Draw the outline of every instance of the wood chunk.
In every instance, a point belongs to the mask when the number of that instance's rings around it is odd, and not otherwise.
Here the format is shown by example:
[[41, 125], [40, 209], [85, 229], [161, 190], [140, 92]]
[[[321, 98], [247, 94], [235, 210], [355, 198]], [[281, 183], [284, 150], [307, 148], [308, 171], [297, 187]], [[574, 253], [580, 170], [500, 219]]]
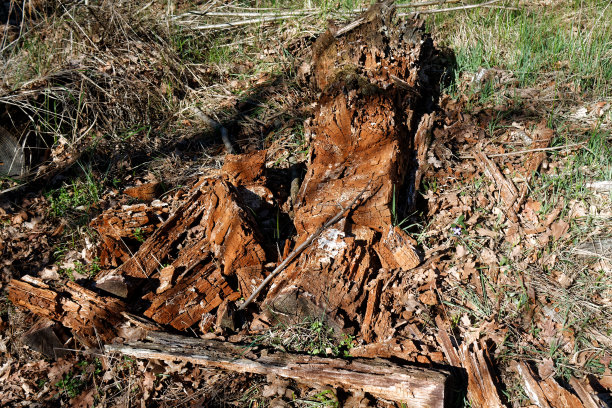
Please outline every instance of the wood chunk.
[[[145, 314], [157, 323], [170, 325], [179, 330], [183, 330], [199, 322], [203, 314], [210, 312], [226, 299], [234, 301], [242, 296], [248, 296], [263, 280], [265, 254], [252, 216], [244, 209], [235, 187], [220, 178], [201, 179], [189, 198], [151, 236], [130, 259], [115, 271], [99, 274], [97, 284], [105, 284], [111, 275], [124, 277], [127, 281], [135, 279], [158, 278], [160, 283], [156, 291], [146, 294], [143, 298], [151, 303]], [[228, 278], [237, 283], [237, 287], [231, 288]]]
[[161, 269], [159, 276], [159, 280], [160, 282], [159, 286], [156, 291], [157, 294], [163, 293], [165, 291], [170, 288], [173, 282], [175, 274], [175, 266], [170, 265]]
[[235, 301], [241, 297], [240, 293], [234, 291], [221, 273], [214, 265], [209, 264], [199, 269], [189, 277], [182, 280], [160, 294], [150, 293], [143, 298], [152, 301], [151, 306], [143, 313], [148, 317], [161, 324], [168, 324], [179, 330], [184, 330], [199, 322], [202, 315], [211, 311], [222, 303], [224, 299]]
[[[189, 269], [212, 254], [223, 264], [223, 275], [233, 276], [239, 268], [258, 266], [264, 263], [265, 256], [251, 216], [240, 206], [235, 189], [223, 179], [214, 178], [202, 180], [189, 199], [157, 229], [132, 258], [118, 269], [116, 273], [139, 278], [147, 278], [152, 276], [162, 264], [172, 263], [175, 268], [183, 267]], [[175, 263], [169, 257], [170, 253], [178, 249], [179, 253]], [[246, 284], [241, 290], [245, 296], [250, 292], [252, 285]], [[188, 251], [195, 259], [182, 256], [183, 251]], [[261, 274], [254, 274], [254, 279], [261, 279]], [[198, 250], [206, 251], [198, 255]]]
[[399, 269], [406, 271], [414, 268], [419, 265], [421, 261], [415, 249], [416, 242], [397, 226], [388, 229], [388, 231], [374, 248], [383, 267], [387, 269]]
[[125, 309], [125, 304], [119, 300], [100, 296], [95, 293], [72, 282], [67, 282], [63, 292], [57, 292], [50, 289], [40, 288], [20, 280], [11, 280], [9, 284], [9, 300], [15, 304], [36, 314], [59, 322], [64, 326], [72, 329], [75, 335], [89, 347], [97, 346], [98, 341], [109, 342], [117, 336], [116, 328], [124, 319], [121, 314]]
[[373, 341], [373, 327], [374, 313], [377, 311], [382, 289], [382, 285], [383, 285], [381, 280], [376, 280], [373, 287], [369, 291], [366, 309], [366, 311], [361, 329], [361, 333], [364, 340], [369, 343]]
[[157, 182], [150, 182], [127, 188], [124, 191], [125, 194], [142, 201], [151, 201], [155, 199], [162, 191], [161, 187], [161, 183]]
[[539, 384], [551, 407], [556, 408], [580, 408], [584, 407], [579, 398], [561, 386], [551, 377], [550, 377], [545, 380], [540, 382]]
[[38, 322], [33, 325], [21, 338], [22, 343], [37, 351], [46, 357], [53, 360], [64, 357], [69, 356], [69, 351], [65, 349], [56, 332], [59, 328], [55, 322], [46, 318], [41, 318]]
[[99, 250], [100, 265], [105, 268], [118, 266], [127, 261], [139, 245], [139, 241], [153, 232], [162, 222], [168, 209], [166, 204], [159, 202], [155, 205], [138, 204], [109, 209], [91, 221], [90, 226], [96, 230], [102, 237], [102, 243]]
[[490, 359], [477, 341], [470, 345], [464, 344], [457, 350], [453, 344], [448, 334], [443, 328], [439, 327], [437, 338], [442, 348], [446, 358], [453, 366], [462, 367], [466, 370], [468, 387], [468, 398], [474, 407], [490, 408], [500, 407], [504, 407], [499, 397], [493, 375], [491, 373], [491, 366]]
[[229, 180], [234, 186], [258, 184], [264, 185], [266, 180], [265, 171], [265, 165], [267, 150], [260, 150], [243, 154], [226, 154], [222, 170]]
[[244, 346], [213, 340], [194, 339], [159, 333], [158, 335], [149, 334], [147, 343], [139, 342], [122, 345], [105, 345], [106, 352], [117, 352], [138, 358], [154, 359], [185, 362], [239, 372], [245, 372], [268, 375], [277, 375], [284, 378], [290, 378], [303, 383], [327, 385], [356, 391], [367, 392], [377, 397], [406, 404], [411, 407], [444, 407], [445, 388], [448, 375], [446, 371], [399, 365], [381, 359], [373, 360], [362, 359], [342, 360], [276, 352], [271, 350], [267, 353], [258, 353], [255, 349], [245, 350]]
[[597, 397], [590, 393], [588, 391], [581, 381], [574, 377], [571, 377], [569, 383], [571, 387], [572, 387], [579, 397], [582, 403], [585, 408], [597, 408], [600, 406], [596, 401]]
[[378, 270], [378, 262], [373, 252], [353, 237], [346, 237], [343, 232], [331, 227], [307, 250], [274, 281], [262, 308], [276, 314], [278, 319], [286, 320], [288, 316], [299, 321], [310, 316], [323, 316], [319, 314], [305, 314], [319, 310], [324, 311], [331, 325], [341, 328], [346, 325], [345, 318], [353, 320], [357, 319], [368, 295], [366, 285], [374, 272]]
[[548, 401], [544, 392], [540, 386], [538, 381], [535, 379], [531, 370], [524, 362], [520, 361], [516, 363], [516, 370], [522, 378], [523, 382], [523, 387], [531, 401], [535, 404], [540, 408], [550, 408]]
[[485, 352], [480, 346], [478, 342], [474, 342], [470, 348], [467, 344], [462, 345], [460, 349], [463, 365], [468, 374], [468, 394], [473, 404], [478, 407], [488, 407], [492, 408], [505, 406], [501, 402], [491, 372], [491, 366], [488, 360], [485, 356]]

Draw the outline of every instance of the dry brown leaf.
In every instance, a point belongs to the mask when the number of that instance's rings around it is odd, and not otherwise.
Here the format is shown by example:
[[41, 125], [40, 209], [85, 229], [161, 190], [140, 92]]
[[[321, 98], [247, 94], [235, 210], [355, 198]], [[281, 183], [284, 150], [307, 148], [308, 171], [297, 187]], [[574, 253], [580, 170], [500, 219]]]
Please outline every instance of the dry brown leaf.
[[538, 374], [542, 380], [545, 380], [550, 377], [554, 375], [555, 372], [554, 367], [554, 363], [552, 359], [551, 358], [547, 358], [537, 364]]
[[78, 396], [71, 400], [71, 406], [78, 408], [88, 408], [94, 406], [94, 402], [95, 388], [91, 388], [83, 392]]
[[155, 375], [153, 372], [149, 371], [145, 371], [144, 374], [142, 382], [143, 394], [143, 400], [146, 401], [150, 398], [151, 394], [152, 389], [153, 391], [155, 380]]
[[569, 229], [569, 224], [563, 220], [559, 220], [551, 225], [551, 232], [554, 240], [557, 241], [563, 237], [564, 237], [567, 232]]
[[432, 306], [438, 304], [437, 297], [433, 291], [429, 290], [420, 295], [419, 297], [419, 301], [424, 304], [427, 305]]
[[73, 362], [62, 358], [59, 358], [56, 362], [52, 364], [47, 374], [47, 376], [52, 384], [54, 384], [62, 379], [63, 376], [70, 371], [73, 366]]

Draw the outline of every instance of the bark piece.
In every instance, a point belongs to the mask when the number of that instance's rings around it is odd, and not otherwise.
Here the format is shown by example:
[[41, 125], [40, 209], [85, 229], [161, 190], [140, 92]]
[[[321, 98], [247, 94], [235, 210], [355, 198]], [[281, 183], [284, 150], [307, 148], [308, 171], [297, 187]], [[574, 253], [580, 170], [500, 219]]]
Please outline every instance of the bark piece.
[[106, 211], [94, 219], [90, 224], [101, 236], [103, 241], [99, 250], [100, 266], [105, 267], [116, 267], [127, 261], [140, 245], [140, 241], [150, 234], [161, 225], [168, 212], [168, 205], [159, 201], [153, 205], [139, 204], [123, 206], [119, 208], [114, 208]]
[[125, 194], [142, 201], [152, 201], [162, 192], [161, 183], [157, 182], [150, 182], [127, 188], [124, 191]]
[[40, 316], [59, 322], [64, 326], [72, 329], [75, 335], [89, 347], [97, 346], [98, 341], [109, 342], [117, 336], [116, 327], [125, 320], [121, 314], [125, 309], [125, 304], [120, 300], [100, 296], [95, 293], [72, 282], [67, 282], [62, 293], [50, 289], [38, 287], [26, 282], [18, 280], [11, 280], [9, 284], [9, 300], [18, 306], [26, 309]]
[[68, 356], [69, 352], [65, 349], [56, 332], [60, 327], [53, 321], [46, 318], [42, 318], [37, 322], [21, 337], [23, 343], [42, 354], [46, 357], [53, 360]]
[[545, 380], [540, 382], [539, 384], [551, 407], [556, 408], [580, 408], [584, 407], [579, 398], [571, 393], [560, 385], [551, 376]]
[[402, 403], [412, 407], [443, 407], [448, 373], [442, 370], [426, 369], [415, 367], [397, 365], [389, 361], [381, 360], [354, 359], [350, 360], [333, 359], [276, 352], [261, 353], [253, 349], [249, 350], [240, 345], [212, 340], [193, 339], [160, 333], [148, 337], [149, 343], [138, 342], [125, 345], [108, 345], [104, 348], [109, 352], [117, 352], [135, 357], [185, 362], [239, 372], [245, 372], [268, 375], [272, 374], [309, 384], [319, 384], [345, 388], [351, 390], [367, 392], [374, 396]]
[[516, 370], [522, 379], [523, 381], [523, 387], [527, 395], [530, 399], [532, 403], [536, 404], [540, 408], [550, 408], [548, 401], [544, 392], [535, 378], [530, 368], [524, 363], [524, 362], [520, 361], [516, 363]]
[[597, 397], [590, 393], [588, 391], [581, 381], [574, 377], [571, 377], [569, 383], [571, 387], [575, 390], [585, 408], [597, 408], [600, 406], [596, 401]]
[[416, 241], [410, 237], [398, 226], [387, 229], [388, 231], [375, 247], [377, 253], [383, 267], [387, 269], [399, 269], [406, 271], [414, 268], [419, 265], [421, 261], [415, 250]]

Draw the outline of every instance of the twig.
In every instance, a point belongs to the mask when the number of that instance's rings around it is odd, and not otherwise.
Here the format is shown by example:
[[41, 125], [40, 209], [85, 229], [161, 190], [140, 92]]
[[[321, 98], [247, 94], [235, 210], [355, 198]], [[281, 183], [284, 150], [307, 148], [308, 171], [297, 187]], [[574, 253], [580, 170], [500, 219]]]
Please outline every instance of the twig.
[[339, 29], [334, 35], [334, 37], [338, 37], [358, 27], [365, 22], [364, 18], [360, 18], [356, 20]]
[[[507, 156], [520, 155], [533, 152], [546, 151], [550, 151], [566, 149], [585, 145], [588, 142], [577, 143], [568, 145], [553, 147], [546, 147], [530, 149], [516, 151], [504, 153], [488, 155], [489, 158], [498, 157], [503, 157]], [[471, 155], [464, 155], [459, 157], [462, 159], [474, 159], [475, 157]]]
[[320, 12], [320, 10], [314, 9], [305, 9], [297, 11], [287, 11], [279, 9], [277, 11], [261, 13], [257, 12], [210, 12], [212, 11], [205, 12], [193, 11], [180, 15], [174, 16], [170, 19], [179, 19], [185, 17], [191, 16], [214, 17], [254, 17], [261, 18], [268, 17], [291, 16], [300, 16], [308, 14]]
[[213, 128], [216, 131], [220, 131], [221, 137], [226, 149], [229, 154], [235, 154], [235, 150], [229, 138], [228, 131], [225, 127], [218, 122], [214, 120], [207, 115], [195, 106], [192, 110], [197, 117], [203, 121], [209, 126]]
[[232, 22], [217, 24], [206, 25], [193, 27], [192, 29], [199, 30], [215, 29], [224, 28], [231, 28], [239, 26], [251, 24], [255, 24], [269, 22], [282, 19], [287, 19], [295, 16], [286, 15], [282, 15], [284, 16], [266, 17]]
[[238, 310], [243, 310], [256, 298], [261, 291], [275, 276], [286, 268], [290, 263], [316, 240], [322, 233], [324, 231], [341, 219], [346, 211], [351, 210], [369, 188], [370, 181], [366, 186], [349, 204], [345, 206], [335, 215], [329, 219], [292, 252], [278, 265], [262, 283], [258, 286], [244, 303], [238, 307]]
[[398, 14], [399, 17], [410, 16], [417, 14], [430, 14], [446, 12], [450, 12], [454, 11], [471, 9], [475, 8], [488, 6], [497, 3], [502, 0], [492, 0], [482, 3], [455, 7], [440, 9], [433, 9], [407, 13], [402, 13]]
[[438, 5], [455, 3], [459, 3], [463, 0], [436, 0], [432, 1], [428, 1], [416, 3], [411, 3], [397, 4], [396, 7], [399, 8], [413, 8], [424, 7], [434, 5]]

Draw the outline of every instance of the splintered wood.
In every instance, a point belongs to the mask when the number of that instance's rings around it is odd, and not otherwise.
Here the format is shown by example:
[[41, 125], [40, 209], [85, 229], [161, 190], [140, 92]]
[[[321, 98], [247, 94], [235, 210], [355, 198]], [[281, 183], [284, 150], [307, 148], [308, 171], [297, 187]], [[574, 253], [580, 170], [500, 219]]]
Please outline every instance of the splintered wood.
[[152, 333], [147, 338], [148, 342], [138, 342], [125, 345], [105, 345], [106, 351], [117, 352], [138, 358], [185, 362], [239, 372], [244, 372], [267, 375], [271, 374], [294, 379], [303, 383], [339, 387], [349, 390], [367, 392], [374, 396], [406, 404], [411, 407], [443, 407], [448, 373], [443, 370], [427, 369], [398, 365], [389, 361], [361, 359], [344, 360], [275, 352], [262, 353], [256, 349], [221, 341], [195, 339], [159, 333]]
[[[260, 244], [261, 240], [253, 219], [243, 208], [234, 186], [221, 178], [201, 179], [188, 200], [158, 228], [131, 258], [116, 270], [105, 273], [98, 277], [99, 287], [105, 289], [104, 283], [113, 276], [120, 276], [129, 279], [149, 279], [159, 282], [158, 287], [147, 291], [142, 298], [151, 303], [144, 315], [161, 324], [167, 324], [182, 331], [199, 322], [203, 315], [218, 307], [225, 300], [233, 301], [252, 292], [264, 278], [263, 271], [265, 252]], [[231, 286], [230, 281], [237, 281], [237, 286]]]
[[121, 313], [127, 308], [122, 301], [113, 298], [103, 297], [70, 281], [66, 283], [64, 291], [60, 292], [53, 290], [41, 281], [24, 277], [24, 280], [11, 280], [9, 284], [8, 298], [14, 304], [27, 309], [39, 315], [59, 322], [66, 327], [72, 329], [74, 334], [85, 344], [91, 347], [98, 347], [98, 341], [111, 342], [117, 335], [117, 326], [124, 321]]

